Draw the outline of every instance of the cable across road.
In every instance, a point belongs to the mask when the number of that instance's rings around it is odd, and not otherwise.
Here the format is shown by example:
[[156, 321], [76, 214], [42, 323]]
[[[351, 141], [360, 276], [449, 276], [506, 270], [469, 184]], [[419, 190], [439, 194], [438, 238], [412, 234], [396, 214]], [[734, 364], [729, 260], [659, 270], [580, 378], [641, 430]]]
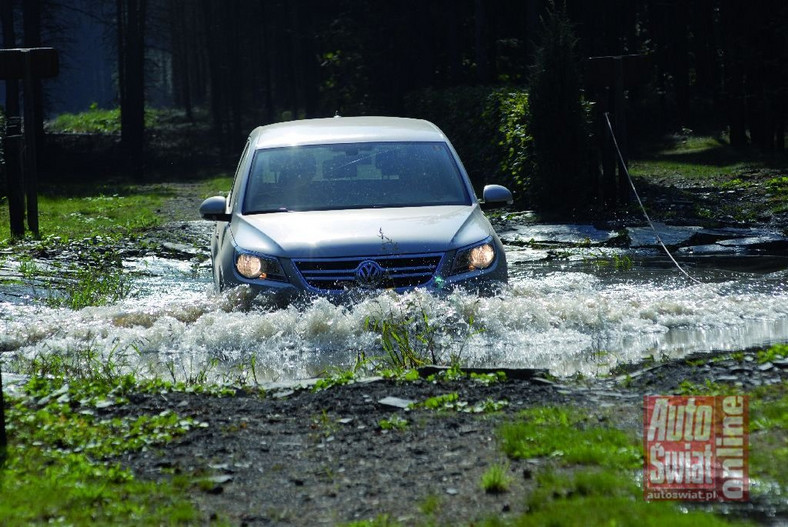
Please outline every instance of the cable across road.
[[649, 216], [638, 193], [631, 176], [628, 170], [616, 138], [612, 125], [609, 112], [604, 113], [607, 126], [610, 132], [613, 143], [623, 171], [626, 176], [644, 216], [655, 235], [658, 243], [678, 270], [691, 281], [697, 284], [703, 283], [693, 277], [678, 263], [664, 243], [660, 235]]

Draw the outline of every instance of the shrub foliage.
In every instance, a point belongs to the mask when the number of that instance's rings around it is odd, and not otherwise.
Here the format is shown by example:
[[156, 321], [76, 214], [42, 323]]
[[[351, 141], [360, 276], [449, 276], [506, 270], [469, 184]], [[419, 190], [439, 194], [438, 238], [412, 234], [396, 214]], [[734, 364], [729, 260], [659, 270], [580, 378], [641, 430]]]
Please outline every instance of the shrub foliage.
[[531, 137], [527, 121], [528, 109], [528, 93], [520, 87], [497, 88], [482, 86], [469, 87], [465, 86], [442, 90], [428, 89], [410, 94], [407, 99], [406, 112], [412, 116], [432, 121], [449, 137], [460, 155], [478, 194], [487, 183], [499, 183], [508, 185], [515, 193], [517, 200], [522, 203], [528, 191], [531, 163]]

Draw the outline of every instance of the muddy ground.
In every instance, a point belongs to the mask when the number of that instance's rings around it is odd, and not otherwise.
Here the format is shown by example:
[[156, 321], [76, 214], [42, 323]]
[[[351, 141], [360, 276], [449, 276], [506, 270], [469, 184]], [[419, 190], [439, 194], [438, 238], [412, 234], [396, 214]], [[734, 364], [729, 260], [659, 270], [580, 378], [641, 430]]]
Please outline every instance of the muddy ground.
[[[122, 461], [140, 477], [157, 479], [184, 474], [194, 479], [193, 498], [206, 518], [220, 517], [235, 525], [334, 525], [388, 515], [393, 522], [424, 525], [429, 518], [439, 525], [471, 525], [480, 518], [509, 517], [525, 512], [525, 497], [535, 485], [535, 474], [554, 462], [547, 459], [508, 461], [512, 485], [508, 492], [490, 495], [481, 488], [481, 477], [488, 468], [505, 460], [495, 433], [500, 424], [514, 419], [520, 410], [536, 405], [575, 405], [588, 412], [587, 425], [607, 424], [640, 437], [643, 395], [677, 393], [681, 382], [687, 380], [702, 385], [707, 381], [739, 384], [745, 391], [764, 384], [785, 383], [788, 379], [788, 361], [764, 368], [751, 361], [715, 361], [702, 366], [686, 361], [666, 363], [605, 380], [559, 382], [541, 377], [514, 379], [487, 386], [471, 380], [431, 382], [427, 380], [401, 382], [378, 380], [339, 386], [316, 392], [309, 388], [270, 390], [265, 397], [246, 393], [224, 398], [176, 393], [135, 397], [123, 412], [157, 413], [170, 409], [208, 424], [161, 448], [128, 455]], [[775, 526], [788, 520], [787, 503], [754, 498], [750, 503], [733, 506], [713, 506], [719, 512]], [[489, 400], [508, 403], [501, 411], [488, 413], [404, 409], [397, 405], [455, 392], [470, 407]], [[383, 430], [380, 424], [396, 415], [408, 422], [403, 430]], [[429, 502], [433, 504], [431, 517], [421, 513]]]
[[[535, 485], [535, 475], [552, 461], [541, 459], [508, 462], [513, 484], [507, 493], [489, 495], [480, 487], [481, 476], [491, 465], [506, 460], [495, 435], [499, 424], [514, 419], [521, 409], [536, 405], [573, 404], [588, 410], [588, 424], [606, 423], [639, 437], [642, 426], [642, 395], [677, 393], [683, 380], [702, 385], [708, 381], [739, 386], [746, 391], [765, 384], [785, 383], [788, 376], [785, 360], [761, 366], [750, 352], [743, 360], [685, 360], [638, 367], [619, 377], [580, 381], [549, 379], [539, 372], [525, 372], [520, 379], [510, 376], [506, 382], [485, 385], [469, 380], [448, 382], [375, 380], [350, 384], [316, 392], [306, 386], [269, 389], [264, 396], [244, 392], [221, 398], [204, 395], [166, 394], [136, 396], [123, 411], [156, 413], [170, 409], [208, 424], [163, 447], [129, 455], [121, 461], [141, 477], [154, 479], [185, 475], [195, 480], [191, 496], [206, 518], [223, 518], [233, 525], [333, 525], [387, 515], [391, 520], [405, 524], [471, 525], [479, 518], [510, 517], [524, 512], [526, 495]], [[725, 224], [742, 224], [722, 214], [730, 200], [707, 199], [707, 190], [672, 182], [672, 186], [648, 185], [645, 200], [666, 214], [653, 218], [691, 223], [708, 218], [707, 207], [721, 207], [712, 211]], [[156, 238], [191, 244], [188, 222], [197, 219], [196, 208], [203, 196], [195, 195], [196, 187], [178, 185], [178, 195], [161, 212], [174, 220], [152, 234]], [[453, 391], [470, 406], [483, 401], [504, 401], [508, 405], [496, 413], [437, 412], [429, 410], [406, 410], [396, 405], [400, 400], [417, 402]], [[750, 504], [713, 507], [716, 511], [769, 524], [788, 522], [788, 503], [755, 498]], [[757, 223], [784, 229], [785, 215], [761, 214]], [[396, 415], [409, 422], [403, 430], [382, 430], [381, 422]], [[761, 211], [768, 197], [755, 193], [747, 197]]]

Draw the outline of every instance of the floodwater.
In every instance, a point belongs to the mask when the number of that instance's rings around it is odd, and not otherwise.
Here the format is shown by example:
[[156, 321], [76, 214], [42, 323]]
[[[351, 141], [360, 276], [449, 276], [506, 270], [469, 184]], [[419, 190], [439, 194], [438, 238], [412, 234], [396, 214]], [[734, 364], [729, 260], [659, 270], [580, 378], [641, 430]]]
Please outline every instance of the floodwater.
[[660, 250], [638, 240], [642, 233], [632, 230], [628, 249], [616, 249], [604, 244], [615, 235], [584, 226], [509, 228], [502, 233], [510, 264], [510, 283], [498, 293], [487, 297], [458, 292], [438, 295], [418, 291], [402, 295], [382, 293], [339, 306], [322, 299], [281, 309], [247, 302], [242, 289], [219, 295], [212, 292], [208, 266], [195, 267], [190, 261], [150, 257], [124, 261], [124, 267], [133, 279], [133, 296], [111, 306], [86, 308], [78, 311], [50, 308], [30, 298], [30, 292], [0, 291], [0, 348], [4, 372], [17, 373], [25, 360], [58, 354], [75, 365], [91, 357], [116, 370], [180, 380], [200, 379], [228, 383], [282, 381], [313, 377], [331, 367], [348, 368], [362, 357], [373, 360], [386, 354], [371, 323], [386, 319], [395, 332], [410, 331], [411, 344], [420, 351], [432, 350], [440, 362], [456, 358], [468, 366], [545, 368], [556, 376], [601, 375], [620, 364], [720, 350], [736, 350], [788, 342], [788, 258], [782, 254], [762, 254], [745, 250], [754, 237], [741, 233], [739, 244], [728, 244], [728, 251], [680, 249], [678, 257], [691, 279], [678, 270]]

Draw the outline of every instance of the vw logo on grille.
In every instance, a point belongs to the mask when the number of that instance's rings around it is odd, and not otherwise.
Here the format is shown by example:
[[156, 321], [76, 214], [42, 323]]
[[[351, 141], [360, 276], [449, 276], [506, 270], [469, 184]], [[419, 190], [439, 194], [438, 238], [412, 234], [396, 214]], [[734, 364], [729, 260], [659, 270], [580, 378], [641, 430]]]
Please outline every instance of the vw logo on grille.
[[384, 278], [384, 270], [376, 261], [366, 260], [359, 264], [355, 271], [355, 279], [359, 286], [370, 289], [378, 287]]

